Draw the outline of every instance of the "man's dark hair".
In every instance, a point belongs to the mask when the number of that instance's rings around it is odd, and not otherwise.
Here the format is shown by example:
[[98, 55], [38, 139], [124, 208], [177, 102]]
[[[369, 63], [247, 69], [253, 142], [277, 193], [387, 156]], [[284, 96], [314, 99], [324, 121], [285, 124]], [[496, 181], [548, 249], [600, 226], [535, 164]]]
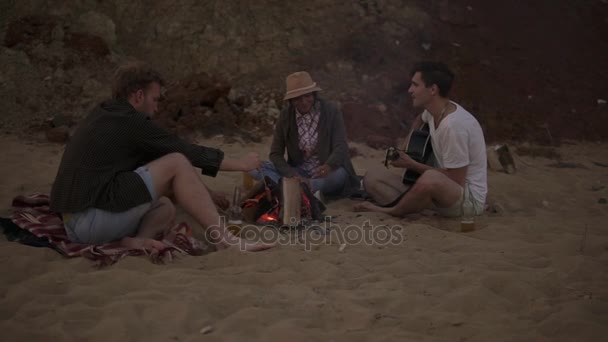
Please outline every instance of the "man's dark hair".
[[439, 62], [430, 62], [427, 61], [421, 62], [415, 64], [410, 73], [410, 79], [414, 76], [416, 72], [420, 72], [422, 80], [424, 81], [426, 87], [430, 87], [434, 84], [438, 86], [440, 97], [447, 97], [452, 85], [455, 76], [451, 70], [444, 64]]
[[114, 99], [127, 99], [129, 95], [138, 90], [141, 89], [145, 90], [151, 83], [157, 83], [161, 86], [164, 86], [165, 82], [160, 74], [145, 63], [137, 61], [133, 62], [130, 62], [119, 67], [116, 71], [114, 75], [112, 89], [112, 95]]

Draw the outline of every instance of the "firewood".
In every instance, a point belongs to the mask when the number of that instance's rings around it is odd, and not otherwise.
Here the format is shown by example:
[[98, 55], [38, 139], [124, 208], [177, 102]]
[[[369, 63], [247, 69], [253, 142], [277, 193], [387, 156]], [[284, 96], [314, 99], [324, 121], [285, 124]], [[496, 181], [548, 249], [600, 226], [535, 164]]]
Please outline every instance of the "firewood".
[[300, 181], [295, 178], [288, 178], [284, 177], [282, 180], [282, 213], [281, 217], [283, 224], [292, 226], [300, 224], [301, 212], [301, 192]]

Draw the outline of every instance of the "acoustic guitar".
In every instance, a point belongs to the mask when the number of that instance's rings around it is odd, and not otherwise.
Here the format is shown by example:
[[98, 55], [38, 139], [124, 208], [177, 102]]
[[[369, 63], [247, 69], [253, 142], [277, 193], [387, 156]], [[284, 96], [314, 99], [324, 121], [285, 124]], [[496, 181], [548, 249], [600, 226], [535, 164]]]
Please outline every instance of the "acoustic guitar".
[[[434, 164], [434, 156], [431, 141], [430, 130], [428, 125], [426, 122], [422, 127], [413, 131], [408, 141], [404, 152], [409, 155], [414, 160], [420, 163], [430, 165]], [[420, 175], [419, 173], [413, 170], [405, 169], [402, 180], [403, 184], [410, 185], [416, 182]]]

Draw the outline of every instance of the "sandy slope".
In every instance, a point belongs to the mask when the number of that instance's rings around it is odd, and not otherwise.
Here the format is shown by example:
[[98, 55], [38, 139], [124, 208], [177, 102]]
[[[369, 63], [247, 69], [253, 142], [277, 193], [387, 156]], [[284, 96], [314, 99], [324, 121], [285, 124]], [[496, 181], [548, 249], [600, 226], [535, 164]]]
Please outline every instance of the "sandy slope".
[[[351, 212], [351, 200], [333, 202], [328, 209], [336, 228], [329, 244], [313, 246], [308, 253], [303, 245], [283, 246], [264, 253], [244, 255], [234, 251], [214, 253], [201, 257], [185, 257], [165, 266], [154, 265], [144, 258], [130, 257], [107, 269], [95, 270], [90, 261], [81, 258], [65, 259], [52, 250], [27, 247], [0, 238], [0, 341], [70, 341], [162, 341], [313, 340], [358, 341], [419, 340], [472, 341], [600, 341], [608, 332], [608, 229], [608, 204], [598, 204], [598, 198], [608, 198], [608, 182], [608, 170], [592, 162], [608, 163], [605, 144], [564, 145], [560, 150], [564, 162], [580, 163], [583, 168], [557, 168], [548, 166], [556, 161], [541, 158], [517, 157], [518, 174], [489, 173], [491, 200], [501, 205], [505, 212], [487, 215], [477, 221], [478, 230], [467, 234], [455, 232], [460, 223], [424, 214], [399, 221], [380, 214], [363, 215]], [[0, 142], [4, 148], [0, 172], [0, 214], [6, 217], [10, 201], [15, 195], [37, 191], [48, 192], [61, 155], [62, 146], [39, 142], [28, 143], [11, 136], [2, 136]], [[403, 241], [396, 245], [349, 245], [340, 253], [339, 233], [348, 225], [361, 225], [368, 219], [374, 225], [401, 226]], [[380, 159], [382, 152], [358, 146], [364, 156], [353, 159], [359, 172]], [[211, 187], [229, 192], [240, 179], [240, 174], [220, 175]], [[242, 145], [222, 145], [229, 155], [244, 153]], [[267, 154], [265, 144], [246, 147]], [[214, 331], [204, 335], [199, 331], [210, 324]], [[219, 139], [207, 143], [218, 146]]]

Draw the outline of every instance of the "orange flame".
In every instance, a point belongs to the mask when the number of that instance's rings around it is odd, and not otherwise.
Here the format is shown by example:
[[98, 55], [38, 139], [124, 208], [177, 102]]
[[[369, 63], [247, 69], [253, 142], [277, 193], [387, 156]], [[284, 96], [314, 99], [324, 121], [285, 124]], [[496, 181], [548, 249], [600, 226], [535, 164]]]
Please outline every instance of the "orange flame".
[[278, 220], [278, 218], [269, 214], [264, 214], [259, 217], [258, 222], [277, 222]]

